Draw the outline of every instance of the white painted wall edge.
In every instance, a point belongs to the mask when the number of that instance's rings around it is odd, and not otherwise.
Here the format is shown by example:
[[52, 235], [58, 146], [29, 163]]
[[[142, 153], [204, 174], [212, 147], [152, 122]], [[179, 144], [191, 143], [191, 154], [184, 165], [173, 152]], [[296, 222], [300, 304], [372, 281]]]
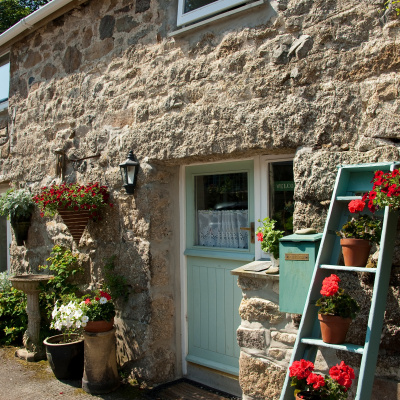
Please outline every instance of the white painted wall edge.
[[0, 47], [6, 44], [17, 36], [25, 31], [30, 29], [36, 24], [42, 20], [66, 5], [74, 0], [53, 0], [48, 3], [31, 14], [24, 18], [0, 35]]

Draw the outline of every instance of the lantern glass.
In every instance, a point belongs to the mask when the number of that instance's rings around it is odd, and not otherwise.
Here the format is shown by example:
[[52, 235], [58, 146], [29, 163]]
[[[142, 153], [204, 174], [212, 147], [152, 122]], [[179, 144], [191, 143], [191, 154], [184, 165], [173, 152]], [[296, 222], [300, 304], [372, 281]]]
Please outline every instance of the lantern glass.
[[126, 177], [126, 183], [129, 184], [134, 184], [135, 178], [136, 166], [127, 166]]

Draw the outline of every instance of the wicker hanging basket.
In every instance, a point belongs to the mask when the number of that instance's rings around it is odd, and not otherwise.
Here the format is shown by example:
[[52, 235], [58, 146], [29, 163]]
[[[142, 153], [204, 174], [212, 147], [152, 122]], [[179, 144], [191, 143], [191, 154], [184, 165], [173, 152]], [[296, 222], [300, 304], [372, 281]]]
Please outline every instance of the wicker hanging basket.
[[64, 223], [67, 227], [74, 241], [78, 244], [86, 227], [90, 217], [91, 211], [81, 210], [76, 211], [72, 210], [59, 209], [58, 212], [62, 218]]

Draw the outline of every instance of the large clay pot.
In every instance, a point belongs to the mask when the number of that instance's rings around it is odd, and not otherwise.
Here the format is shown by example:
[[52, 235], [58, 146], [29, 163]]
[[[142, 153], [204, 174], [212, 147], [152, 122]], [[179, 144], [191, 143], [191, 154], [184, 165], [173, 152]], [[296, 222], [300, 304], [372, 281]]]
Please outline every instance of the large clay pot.
[[341, 344], [345, 342], [346, 335], [349, 328], [351, 322], [351, 318], [343, 318], [339, 316], [326, 315], [322, 314], [318, 314], [318, 318], [320, 322], [321, 332], [323, 342], [333, 344]]
[[87, 332], [91, 332], [95, 333], [104, 332], [110, 331], [113, 327], [114, 322], [114, 318], [113, 318], [109, 321], [102, 320], [100, 321], [88, 321], [86, 327], [85, 325], [84, 330]]
[[24, 219], [12, 217], [10, 219], [10, 223], [13, 229], [16, 240], [18, 246], [22, 246], [27, 239], [28, 237], [28, 233], [31, 223], [31, 218], [22, 218]]
[[57, 379], [64, 380], [71, 380], [82, 379], [84, 367], [84, 340], [79, 334], [70, 334], [74, 341], [67, 343], [63, 343], [63, 335], [58, 335], [47, 338], [43, 342], [46, 347], [46, 355], [53, 372]]
[[76, 243], [80, 243], [79, 242], [84, 231], [90, 218], [91, 212], [86, 210], [80, 210], [74, 211], [72, 210], [58, 209], [58, 213], [62, 218], [65, 225], [67, 226], [70, 233]]
[[368, 240], [347, 238], [342, 238], [340, 241], [342, 248], [345, 266], [365, 267], [367, 263], [371, 248], [371, 244]]

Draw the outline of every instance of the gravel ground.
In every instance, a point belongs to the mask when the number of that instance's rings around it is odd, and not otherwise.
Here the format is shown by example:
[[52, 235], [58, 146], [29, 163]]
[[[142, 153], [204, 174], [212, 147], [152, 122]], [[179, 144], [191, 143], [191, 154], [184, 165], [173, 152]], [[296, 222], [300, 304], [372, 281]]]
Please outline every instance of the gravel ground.
[[60, 381], [55, 378], [47, 361], [42, 361], [33, 363], [18, 359], [14, 355], [16, 347], [0, 347], [0, 400], [46, 400], [61, 399], [94, 400], [99, 399], [106, 400], [145, 399], [147, 400], [152, 397], [147, 396], [145, 391], [133, 386], [128, 383], [124, 383], [115, 391], [109, 394], [95, 396], [88, 394], [81, 389], [81, 381]]

